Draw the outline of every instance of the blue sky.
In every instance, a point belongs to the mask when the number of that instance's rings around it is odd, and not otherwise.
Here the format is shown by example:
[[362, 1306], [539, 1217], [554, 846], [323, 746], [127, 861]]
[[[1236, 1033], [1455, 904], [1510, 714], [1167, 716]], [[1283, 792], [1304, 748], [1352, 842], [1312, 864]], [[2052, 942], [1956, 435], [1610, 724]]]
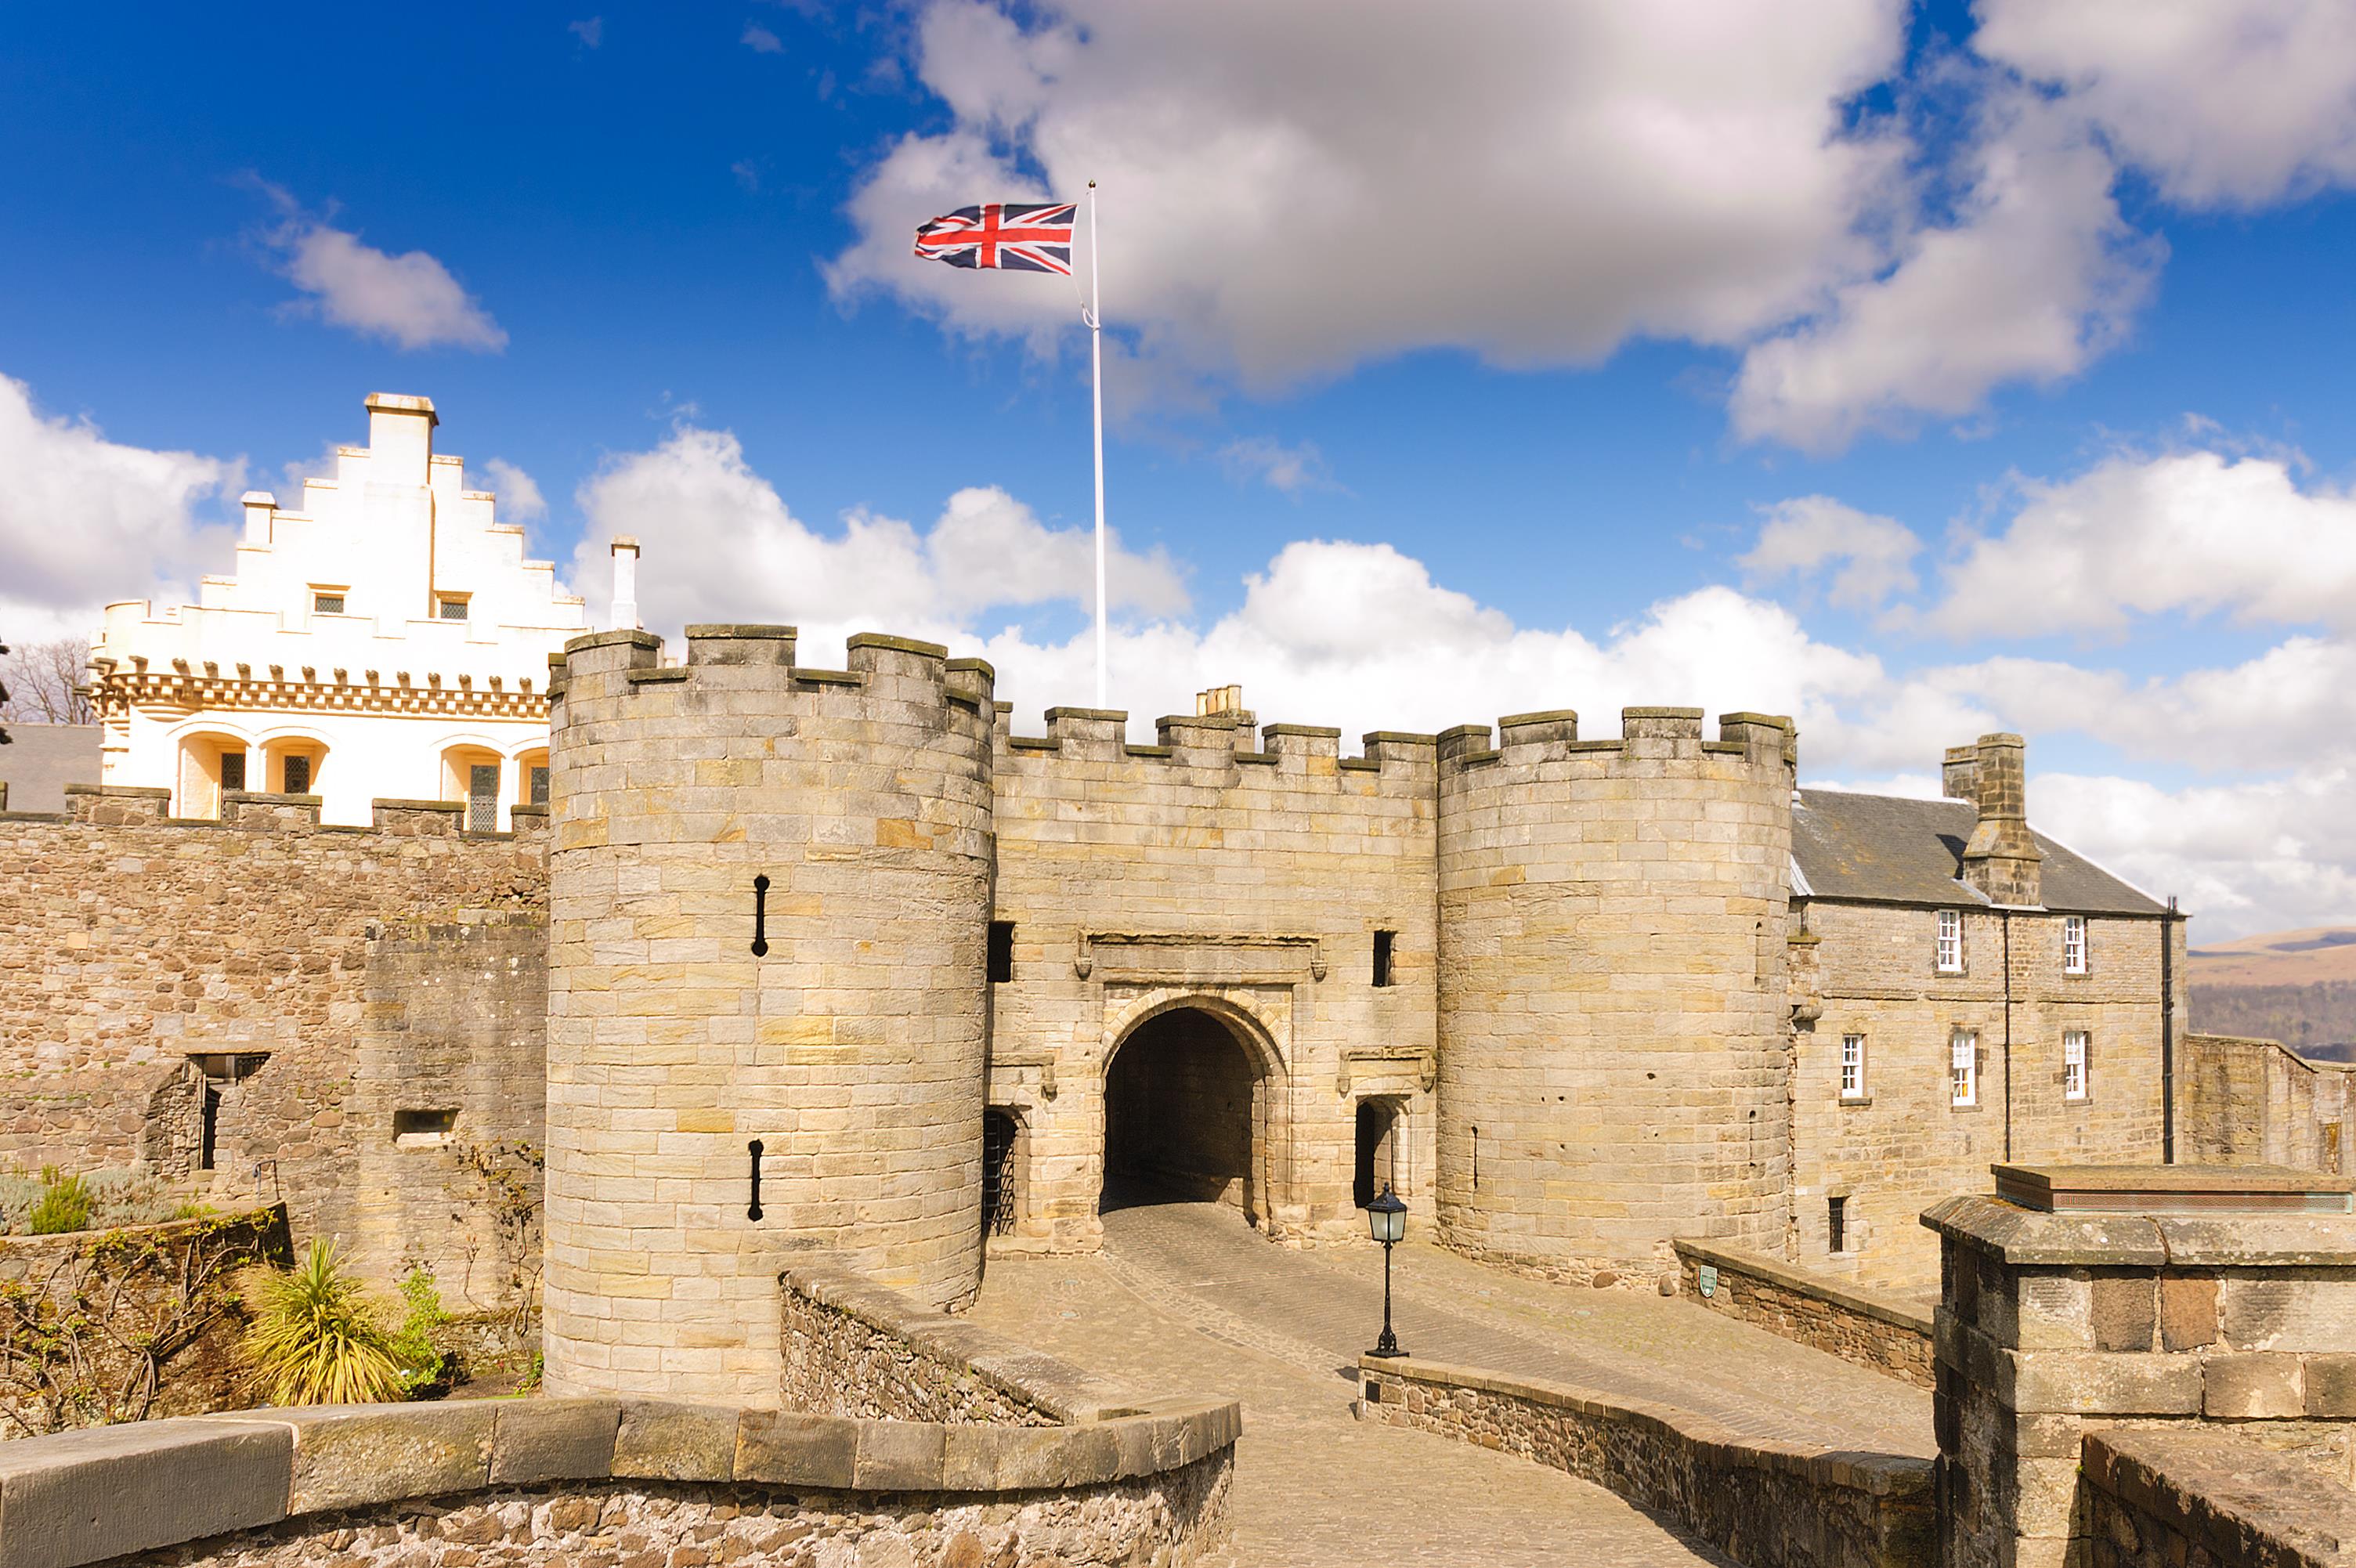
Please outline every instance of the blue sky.
[[1419, 728], [1568, 704], [1605, 735], [1623, 702], [1794, 711], [1811, 779], [1923, 789], [1941, 747], [1997, 726], [2028, 731], [2040, 820], [2203, 916], [2200, 937], [2356, 918], [2356, 830], [2346, 825], [2356, 537], [2349, 368], [2356, 338], [2356, 20], [2329, 0], [2057, 6], [1826, 0], [1795, 30], [1765, 7], [1499, 5], [1474, 15], [1418, 4], [1118, 5], [638, 5], [587, 1], [384, 16], [348, 8], [19, 12], [0, 37], [0, 629], [16, 638], [81, 625], [105, 598], [177, 592], [228, 560], [223, 525], [245, 486], [276, 489], [365, 430], [359, 400], [373, 389], [431, 394], [458, 451], [596, 605], [604, 537], [638, 532], [648, 619], [791, 618], [815, 640], [875, 625], [987, 650], [1023, 709], [1089, 700], [1083, 539], [1090, 510], [1086, 337], [1061, 281], [951, 271], [906, 255], [909, 224], [961, 202], [1104, 187], [1117, 691], [1141, 732], [1195, 687], [1240, 679], [1261, 718]]

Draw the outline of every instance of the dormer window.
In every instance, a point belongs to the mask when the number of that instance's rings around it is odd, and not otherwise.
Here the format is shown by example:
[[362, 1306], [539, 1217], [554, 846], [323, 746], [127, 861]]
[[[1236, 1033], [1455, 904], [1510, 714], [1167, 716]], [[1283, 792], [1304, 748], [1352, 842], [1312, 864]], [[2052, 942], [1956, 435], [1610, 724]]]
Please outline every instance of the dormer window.
[[319, 615], [341, 615], [346, 613], [346, 592], [340, 588], [314, 588], [313, 593], [313, 613]]
[[1960, 974], [1964, 970], [1963, 926], [1961, 910], [1943, 909], [1937, 912], [1935, 962], [1938, 972], [1944, 974]]
[[466, 621], [469, 618], [469, 599], [466, 595], [437, 595], [437, 618], [448, 621]]

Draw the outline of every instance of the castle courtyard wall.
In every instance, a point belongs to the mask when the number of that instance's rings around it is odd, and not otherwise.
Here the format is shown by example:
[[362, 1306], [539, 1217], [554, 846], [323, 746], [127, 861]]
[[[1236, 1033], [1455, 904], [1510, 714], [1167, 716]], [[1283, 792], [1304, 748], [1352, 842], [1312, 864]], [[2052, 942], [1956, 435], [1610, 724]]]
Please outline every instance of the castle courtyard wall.
[[[1793, 1260], [1812, 1272], [1917, 1294], [1936, 1293], [1939, 1247], [1916, 1217], [1940, 1199], [1985, 1187], [1988, 1165], [2000, 1161], [2081, 1164], [2158, 1162], [2162, 1154], [2161, 942], [2173, 942], [2177, 1045], [2183, 1051], [2183, 926], [2181, 920], [2089, 915], [2087, 973], [2063, 973], [2061, 913], [1963, 908], [1965, 969], [1959, 975], [1936, 972], [1936, 908], [1813, 899], [1805, 903], [1804, 952], [1793, 999], [1804, 1020], [1794, 1031]], [[1978, 1032], [1976, 1104], [1956, 1107], [1950, 1090], [1951, 1031], [1959, 1026]], [[2067, 1101], [2062, 1086], [2064, 1031], [2090, 1033], [2088, 1098]], [[1865, 1098], [1840, 1098], [1841, 1042], [1850, 1033], [1866, 1036]], [[1829, 1198], [1845, 1197], [1845, 1251], [1829, 1251]], [[2005, 977], [2008, 929], [2011, 994], [2008, 1095]]]
[[2343, 1175], [2356, 1171], [2356, 1065], [2309, 1060], [2272, 1040], [2201, 1034], [2189, 1036], [2180, 1079], [2185, 1087], [2182, 1158], [2221, 1164], [2270, 1164]]
[[[0, 1066], [8, 1085], [0, 1114], [0, 1163], [29, 1171], [49, 1164], [81, 1171], [141, 1165], [186, 1177], [213, 1203], [284, 1199], [295, 1236], [340, 1235], [361, 1247], [362, 1266], [387, 1278], [408, 1258], [432, 1262], [448, 1291], [463, 1273], [466, 1224], [452, 1224], [457, 1142], [536, 1138], [531, 1088], [541, 1079], [543, 1027], [537, 957], [546, 879], [539, 816], [520, 811], [517, 834], [462, 834], [456, 808], [380, 802], [371, 828], [320, 827], [316, 798], [233, 795], [219, 822], [167, 819], [163, 789], [75, 788], [64, 814], [0, 814]], [[267, 1054], [258, 1072], [221, 1092], [213, 1171], [197, 1171], [202, 1095], [191, 1056]], [[411, 1019], [385, 1035], [383, 940], [394, 927], [408, 930], [399, 967]], [[463, 1036], [474, 1079], [501, 1087], [454, 1101], [429, 1066]], [[394, 1147], [399, 1112], [458, 1110], [445, 1140]], [[488, 1031], [457, 1007], [428, 1019], [433, 988], [449, 979], [498, 1013]], [[486, 944], [457, 934], [487, 923], [503, 928], [498, 972], [462, 979]], [[422, 1084], [433, 1103], [412, 1103]]]
[[[1119, 713], [1055, 709], [1041, 737], [1016, 736], [1001, 714], [996, 739], [997, 875], [993, 918], [1012, 924], [1012, 978], [991, 986], [991, 1102], [1019, 1114], [1027, 1134], [1014, 1231], [995, 1245], [1093, 1248], [1103, 1176], [1106, 1068], [1131, 1028], [1165, 1009], [1191, 1004], [1219, 1016], [1256, 1069], [1252, 1177], [1230, 1197], [1280, 1235], [1358, 1224], [1352, 1203], [1357, 1102], [1372, 1096], [1405, 1109], [1398, 1173], [1411, 1200], [1429, 1212], [1435, 1050], [1434, 749], [1430, 736], [1372, 735], [1361, 757], [1342, 757], [1338, 730], [1271, 724], [1258, 746], [1250, 716], [1163, 720], [1157, 746], [1128, 746]], [[1375, 984], [1376, 932], [1395, 932], [1390, 984]], [[1198, 1103], [1219, 1103], [1225, 1084], [1180, 1085]]]

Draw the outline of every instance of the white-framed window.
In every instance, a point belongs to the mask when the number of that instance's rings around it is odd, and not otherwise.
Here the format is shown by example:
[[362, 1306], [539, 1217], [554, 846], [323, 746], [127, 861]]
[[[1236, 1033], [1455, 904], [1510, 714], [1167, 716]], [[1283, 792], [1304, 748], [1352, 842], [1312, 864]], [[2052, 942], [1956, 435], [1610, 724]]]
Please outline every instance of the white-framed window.
[[2088, 972], [2087, 929], [2085, 917], [2072, 915], [2064, 917], [2062, 934], [2062, 965], [2065, 974], [2084, 974]]
[[1950, 1070], [1951, 1103], [1958, 1108], [1977, 1104], [1977, 1038], [1976, 1031], [1956, 1027], [1951, 1033], [1951, 1064]]
[[1943, 909], [1937, 912], [1936, 968], [1941, 973], [1961, 973], [1964, 968], [1963, 923], [1961, 910]]
[[2082, 1029], [2064, 1032], [2062, 1080], [2064, 1101], [2083, 1101], [2089, 1097], [2089, 1033]]
[[1857, 1100], [1865, 1098], [1865, 1036], [1861, 1034], [1847, 1034], [1843, 1036], [1841, 1047], [1839, 1089], [1840, 1098], [1844, 1100]]

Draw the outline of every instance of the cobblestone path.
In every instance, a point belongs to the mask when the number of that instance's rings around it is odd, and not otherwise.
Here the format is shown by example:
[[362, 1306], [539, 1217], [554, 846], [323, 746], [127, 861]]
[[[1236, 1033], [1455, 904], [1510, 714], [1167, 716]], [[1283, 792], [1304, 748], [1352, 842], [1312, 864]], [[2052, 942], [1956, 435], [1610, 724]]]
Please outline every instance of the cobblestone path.
[[[1356, 1384], [1341, 1371], [1349, 1358], [1322, 1353], [1225, 1315], [1196, 1310], [1191, 1298], [1110, 1256], [992, 1260], [973, 1317], [980, 1324], [1129, 1382], [1140, 1392], [1229, 1393], [1246, 1405], [1246, 1432], [1237, 1447], [1234, 1547], [1220, 1568], [1387, 1568], [1394, 1564], [1475, 1565], [1483, 1568], [1687, 1568], [1730, 1562], [1601, 1487], [1519, 1458], [1427, 1434], [1356, 1422], [1348, 1410]], [[1301, 1260], [1243, 1232], [1241, 1239], [1300, 1267]], [[1265, 1337], [1273, 1350], [1243, 1340]]]
[[[1354, 1421], [1355, 1362], [1381, 1323], [1381, 1255], [1370, 1242], [1301, 1251], [1269, 1245], [1228, 1210], [1203, 1205], [1143, 1205], [1108, 1212], [1101, 1257], [993, 1259], [975, 1314], [976, 1321], [1155, 1392], [1228, 1393], [1244, 1401], [1248, 1426], [1238, 1451], [1234, 1567], [1367, 1568], [1382, 1564], [1689, 1564], [1729, 1561], [1602, 1488], [1532, 1463], [1439, 1436]], [[1412, 1240], [1397, 1251], [1394, 1319], [1404, 1346], [1425, 1360], [1459, 1361], [1696, 1410], [1747, 1434], [1889, 1453], [1932, 1454], [1929, 1395], [1687, 1303], [1524, 1280]]]

